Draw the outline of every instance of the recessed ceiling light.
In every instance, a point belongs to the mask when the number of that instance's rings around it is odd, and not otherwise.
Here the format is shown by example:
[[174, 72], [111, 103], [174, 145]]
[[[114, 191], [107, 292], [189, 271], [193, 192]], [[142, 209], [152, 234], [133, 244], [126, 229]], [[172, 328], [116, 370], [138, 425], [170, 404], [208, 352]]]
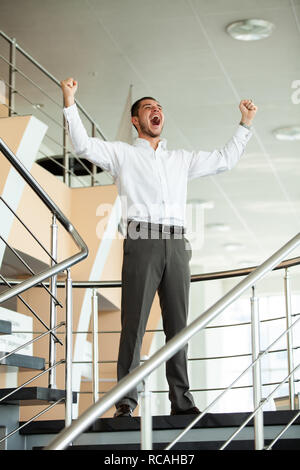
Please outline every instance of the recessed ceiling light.
[[245, 245], [243, 245], [239, 243], [227, 243], [223, 245], [223, 246], [226, 250], [231, 252], [239, 250], [245, 247], [243, 246]]
[[206, 225], [206, 228], [213, 231], [223, 232], [231, 230], [229, 229], [231, 228], [227, 225], [222, 223], [211, 223]]
[[274, 136], [279, 140], [286, 140], [291, 141], [300, 140], [300, 127], [294, 126], [290, 126], [292, 127], [285, 127], [277, 129], [273, 132]]
[[273, 23], [260, 19], [247, 19], [231, 23], [226, 29], [229, 35], [235, 39], [240, 40], [247, 41], [251, 41], [263, 39], [269, 37], [275, 27]]

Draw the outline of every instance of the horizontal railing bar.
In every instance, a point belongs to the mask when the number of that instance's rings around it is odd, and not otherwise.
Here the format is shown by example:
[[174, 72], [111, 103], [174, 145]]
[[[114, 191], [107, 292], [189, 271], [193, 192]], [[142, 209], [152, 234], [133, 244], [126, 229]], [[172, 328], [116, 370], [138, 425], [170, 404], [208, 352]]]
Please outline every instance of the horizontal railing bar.
[[[229, 278], [236, 277], [246, 276], [250, 274], [256, 270], [258, 266], [253, 266], [255, 267], [250, 267], [238, 269], [228, 270], [203, 274], [193, 275], [191, 277], [191, 282], [205, 281]], [[278, 270], [296, 266], [300, 264], [300, 257], [296, 257], [288, 260], [283, 261], [272, 269], [273, 272]]]
[[52, 369], [63, 363], [65, 363], [65, 360], [61, 360], [57, 362], [50, 367], [44, 370], [40, 373], [35, 376], [24, 383], [17, 388], [16, 388], [5, 396], [0, 399], [0, 403], [1, 402], [5, 400], [9, 397], [15, 393], [28, 385], [38, 378], [42, 376], [46, 373], [50, 371]]
[[25, 427], [36, 419], [38, 418], [47, 412], [62, 401], [63, 399], [64, 401], [65, 397], [62, 397], [59, 399], [54, 403], [53, 403], [33, 417], [28, 420], [20, 426], [15, 429], [1, 439], [0, 438], [0, 443], [7, 440], [10, 437]]
[[[254, 268], [237, 269], [229, 271], [224, 271], [209, 273], [201, 274], [197, 274], [191, 275], [191, 282], [197, 282], [209, 280], [226, 279], [226, 278], [235, 277], [246, 276], [259, 267], [252, 267]], [[122, 287], [122, 284], [120, 280], [111, 281], [73, 281], [73, 287], [76, 288], [111, 288]], [[300, 265], [300, 257], [296, 257], [282, 262], [276, 267], [272, 269], [272, 271]], [[64, 288], [65, 286], [63, 282], [58, 281], [57, 287]], [[13, 283], [17, 284], [23, 281], [11, 279], [10, 282]]]
[[[189, 391], [192, 393], [196, 393], [194, 392], [200, 393], [215, 392], [226, 391], [228, 387], [218, 387], [214, 388], [191, 388]], [[234, 386], [230, 388], [230, 390], [249, 389], [254, 387], [251, 383], [250, 385], [246, 385]], [[151, 393], [162, 394], [164, 393], [167, 394], [169, 393], [169, 390], [151, 390]], [[274, 382], [270, 383], [265, 383], [261, 385], [264, 387], [269, 387], [269, 386], [281, 384], [281, 382]], [[99, 394], [105, 395], [105, 394], [109, 392], [110, 391], [100, 391]], [[91, 391], [87, 391], [85, 392], [75, 392], [78, 393], [94, 393]], [[87, 383], [92, 382], [92, 378], [91, 380], [84, 382]], [[296, 379], [295, 382], [298, 383], [300, 379]], [[111, 382], [113, 382], [118, 381], [116, 380], [111, 380]], [[284, 382], [288, 384], [288, 381]]]
[[[187, 358], [187, 360], [191, 362], [194, 361], [220, 360], [223, 359], [234, 359], [244, 357], [252, 357], [251, 353], [244, 353], [242, 354], [231, 355], [217, 356], [201, 357], [191, 358]], [[119, 362], [116, 360], [100, 360], [96, 362], [99, 364], [113, 364]], [[288, 351], [285, 349], [279, 349], [275, 350], [271, 350], [268, 352], [269, 354], [276, 353], [282, 353], [282, 352], [286, 353]], [[94, 362], [91, 360], [89, 361], [73, 361], [73, 364], [90, 364]], [[295, 346], [297, 347], [293, 347], [293, 349], [299, 349], [300, 347], [300, 346]], [[140, 362], [145, 362], [141, 360]]]
[[[246, 322], [241, 322], [243, 323], [230, 324], [211, 326], [212, 327], [209, 326], [205, 327], [205, 331], [207, 329], [212, 329], [223, 328], [248, 325], [250, 323]], [[95, 333], [98, 334], [120, 334], [122, 330], [100, 330]], [[93, 334], [93, 330], [78, 330], [80, 331], [74, 330], [73, 329], [72, 334]], [[275, 321], [284, 319], [287, 317], [277, 317], [275, 318], [261, 320], [260, 319], [261, 323]], [[148, 329], [150, 330], [145, 330], [145, 333], [155, 333], [157, 332], [162, 333], [165, 331], [162, 329]], [[39, 334], [42, 332], [36, 331], [22, 331], [20, 332], [25, 333]], [[296, 317], [300, 315], [300, 313], [290, 315], [293, 317]], [[294, 349], [300, 348], [300, 346], [293, 346]], [[0, 276], [0, 282], [1, 280], [1, 274]], [[64, 334], [62, 331], [60, 334]], [[1, 286], [1, 281], [0, 284]], [[277, 350], [280, 351], [282, 350]]]
[[2, 361], [6, 359], [10, 356], [17, 353], [20, 350], [32, 344], [37, 341], [43, 337], [47, 335], [64, 325], [65, 325], [65, 322], [61, 322], [61, 323], [57, 325], [53, 328], [52, 329], [42, 333], [42, 334], [31, 340], [16, 348], [12, 351], [8, 353], [4, 356], [0, 357], [0, 365]]

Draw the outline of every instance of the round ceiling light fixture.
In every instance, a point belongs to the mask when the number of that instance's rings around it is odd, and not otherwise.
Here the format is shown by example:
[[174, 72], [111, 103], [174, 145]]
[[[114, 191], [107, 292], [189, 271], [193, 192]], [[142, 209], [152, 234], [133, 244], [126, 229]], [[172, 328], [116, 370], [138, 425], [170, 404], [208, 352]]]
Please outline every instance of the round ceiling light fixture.
[[228, 25], [226, 29], [229, 35], [235, 39], [245, 41], [253, 41], [267, 38], [271, 35], [275, 27], [273, 24], [265, 20], [259, 19], [247, 19], [234, 22]]
[[288, 127], [284, 127], [277, 129], [273, 131], [273, 135], [279, 140], [290, 141], [300, 140], [300, 127], [298, 126], [292, 126]]

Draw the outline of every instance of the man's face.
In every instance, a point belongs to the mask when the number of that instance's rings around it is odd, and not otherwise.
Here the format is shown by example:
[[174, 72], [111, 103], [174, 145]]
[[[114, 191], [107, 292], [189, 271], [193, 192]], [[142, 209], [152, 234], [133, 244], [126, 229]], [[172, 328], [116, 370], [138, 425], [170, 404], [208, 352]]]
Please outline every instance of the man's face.
[[137, 118], [136, 116], [132, 117], [132, 122], [136, 127], [140, 136], [140, 134], [146, 135], [152, 137], [159, 137], [162, 131], [164, 123], [164, 115], [160, 104], [154, 100], [148, 99], [144, 99], [140, 104]]

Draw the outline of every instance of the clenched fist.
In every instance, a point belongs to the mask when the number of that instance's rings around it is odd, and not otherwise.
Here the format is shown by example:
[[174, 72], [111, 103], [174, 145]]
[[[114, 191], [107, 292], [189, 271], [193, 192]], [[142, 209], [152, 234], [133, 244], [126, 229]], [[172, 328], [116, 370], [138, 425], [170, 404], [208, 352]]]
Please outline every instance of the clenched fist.
[[253, 103], [251, 99], [249, 100], [242, 100], [240, 103], [239, 108], [242, 114], [242, 122], [243, 122], [247, 125], [251, 125], [256, 113], [258, 109], [258, 107]]
[[78, 87], [78, 82], [72, 78], [68, 78], [60, 82], [63, 94], [65, 107], [71, 106], [71, 105], [75, 103], [75, 99], [74, 97]]

